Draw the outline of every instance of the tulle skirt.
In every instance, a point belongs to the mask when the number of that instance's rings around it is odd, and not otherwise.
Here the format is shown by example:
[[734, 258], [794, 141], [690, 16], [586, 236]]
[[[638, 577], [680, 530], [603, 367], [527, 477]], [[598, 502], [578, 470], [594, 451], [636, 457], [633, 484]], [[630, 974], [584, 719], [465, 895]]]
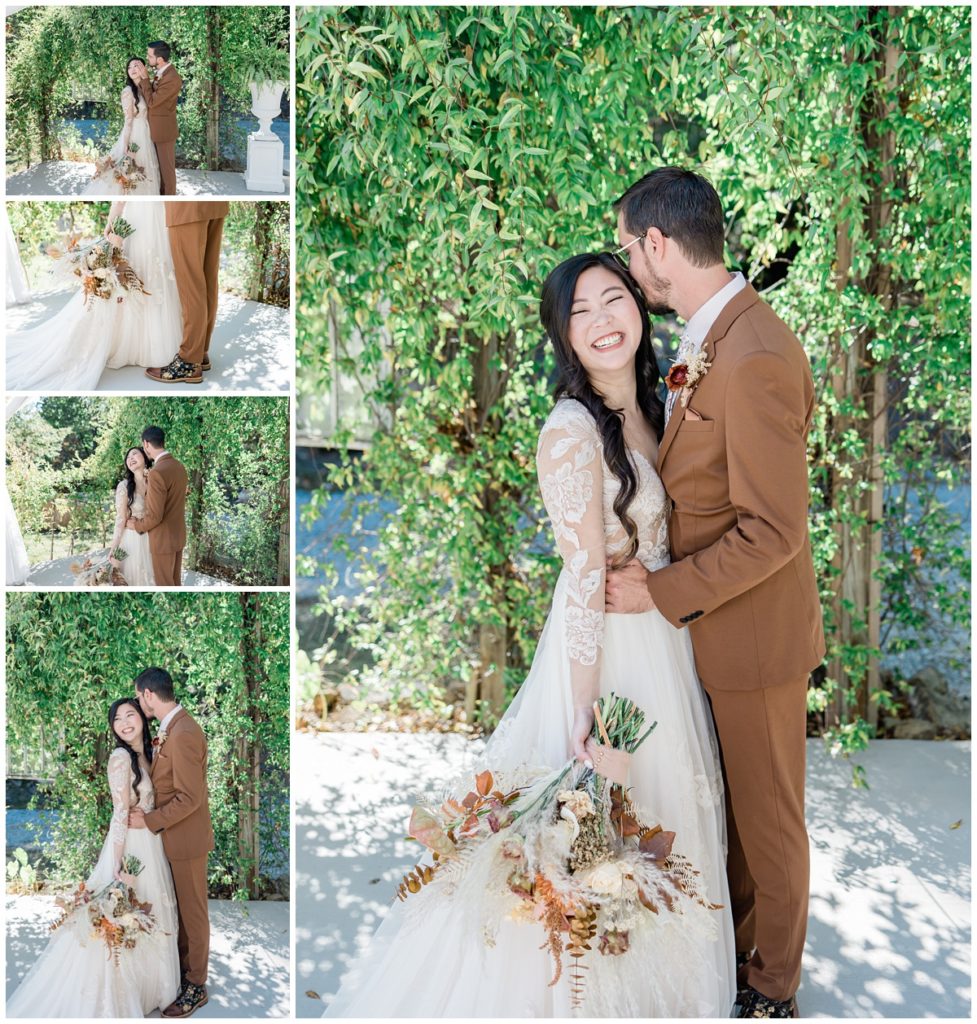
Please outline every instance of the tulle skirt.
[[6, 334], [6, 385], [8, 391], [47, 390], [94, 391], [104, 369], [126, 366], [166, 366], [178, 351], [182, 338], [182, 312], [173, 266], [163, 201], [127, 201], [123, 215], [135, 232], [124, 241], [123, 249], [149, 295], [131, 291], [118, 293], [123, 301], [95, 299], [87, 310], [80, 289], [58, 313], [34, 328]]
[[[703, 894], [724, 909], [660, 915], [623, 956], [588, 956], [584, 1005], [577, 1013], [589, 1017], [729, 1017], [735, 998], [735, 949], [725, 870], [725, 824], [719, 756], [709, 709], [696, 675], [687, 631], [674, 629], [656, 610], [642, 615], [607, 615], [600, 690], [635, 700], [657, 727], [634, 756], [630, 772], [631, 796], [645, 822], [676, 832], [674, 852], [684, 854], [701, 873]], [[567, 972], [552, 988], [553, 966], [538, 926], [504, 920], [493, 934], [486, 934], [482, 921], [491, 918], [488, 866], [479, 865], [477, 855], [451, 900], [426, 900], [424, 892], [392, 907], [363, 957], [356, 961], [324, 1015], [339, 1017], [564, 1017], [574, 1015]], [[508, 771], [530, 764], [557, 768], [570, 757], [568, 738], [573, 717], [570, 670], [563, 630], [564, 581], [562, 577], [530, 674], [476, 766]]]
[[[160, 196], [160, 179], [158, 163], [155, 147], [152, 141], [147, 117], [138, 117], [133, 121], [129, 144], [136, 143], [138, 150], [131, 154], [136, 163], [142, 167], [146, 176], [146, 180], [137, 184], [133, 190], [126, 193], [113, 177], [112, 170], [108, 169], [96, 175], [83, 191], [82, 195], [115, 196], [119, 195], [134, 196]], [[109, 154], [117, 163], [124, 156], [123, 135], [120, 134]]]
[[[180, 979], [177, 907], [169, 865], [165, 857], [160, 837], [144, 829], [129, 829], [125, 844], [125, 854], [138, 856], [144, 867], [136, 879], [135, 890], [140, 900], [150, 902], [160, 928], [151, 936], [141, 936], [134, 949], [121, 951], [117, 966], [102, 940], [92, 938], [86, 915], [79, 913], [55, 932], [44, 951], [6, 1002], [7, 1018], [140, 1018], [158, 1008], [166, 1008], [177, 996]], [[113, 844], [110, 837], [105, 840], [98, 862], [86, 884], [89, 889], [97, 890], [113, 879]]]

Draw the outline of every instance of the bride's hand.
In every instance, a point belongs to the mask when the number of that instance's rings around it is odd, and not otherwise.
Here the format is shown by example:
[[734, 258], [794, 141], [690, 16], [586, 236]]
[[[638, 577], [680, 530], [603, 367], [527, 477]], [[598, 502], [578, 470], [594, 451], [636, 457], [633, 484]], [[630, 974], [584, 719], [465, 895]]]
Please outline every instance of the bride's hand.
[[110, 557], [109, 560], [110, 564], [116, 568], [121, 570], [122, 564], [120, 560], [114, 557]]
[[604, 778], [623, 787], [627, 785], [631, 756], [625, 751], [597, 743], [593, 738], [588, 738], [586, 745], [586, 751], [589, 762], [593, 764], [595, 771]]
[[575, 707], [574, 718], [570, 739], [573, 756], [579, 761], [587, 763], [590, 759], [585, 748], [587, 740], [591, 733], [594, 721], [594, 714], [591, 706]]

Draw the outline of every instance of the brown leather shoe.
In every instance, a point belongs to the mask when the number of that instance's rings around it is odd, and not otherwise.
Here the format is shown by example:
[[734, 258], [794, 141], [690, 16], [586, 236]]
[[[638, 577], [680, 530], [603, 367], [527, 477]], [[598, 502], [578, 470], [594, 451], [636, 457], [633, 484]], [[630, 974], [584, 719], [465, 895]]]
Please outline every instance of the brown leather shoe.
[[210, 371], [212, 368], [212, 364], [210, 360], [208, 355], [205, 355], [202, 363], [201, 364], [201, 370], [204, 372]]
[[208, 994], [205, 986], [187, 982], [177, 997], [175, 1001], [162, 1011], [162, 1016], [166, 1018], [183, 1018], [191, 1015], [208, 1002]]
[[149, 378], [162, 383], [202, 383], [203, 378], [200, 364], [194, 364], [186, 362], [177, 355], [167, 366], [159, 368], [146, 368], [145, 375]]

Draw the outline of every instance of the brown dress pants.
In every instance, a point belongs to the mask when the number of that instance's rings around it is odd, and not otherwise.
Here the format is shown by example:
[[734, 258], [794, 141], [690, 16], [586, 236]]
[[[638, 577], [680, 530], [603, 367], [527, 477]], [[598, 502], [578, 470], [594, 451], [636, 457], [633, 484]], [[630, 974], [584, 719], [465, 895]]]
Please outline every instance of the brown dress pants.
[[207, 984], [210, 931], [207, 898], [207, 854], [200, 858], [170, 861], [171, 869], [178, 906], [179, 930], [178, 935], [178, 948], [181, 972], [189, 982], [198, 985]]
[[177, 189], [175, 159], [175, 141], [154, 143], [159, 167], [161, 185], [160, 190], [160, 195], [176, 195]]
[[157, 553], [151, 553], [155, 582], [156, 586], [182, 586], [182, 562], [183, 550], [177, 552]]
[[217, 313], [218, 297], [218, 275], [223, 223], [223, 218], [171, 226], [168, 230], [178, 291], [181, 299], [183, 320], [183, 337], [179, 352], [180, 358], [189, 363], [200, 364], [208, 353]]
[[807, 923], [809, 884], [809, 845], [804, 812], [807, 676], [800, 680], [753, 691], [713, 690], [703, 681], [711, 703], [722, 756], [725, 779], [729, 853], [727, 863], [737, 953], [757, 950], [749, 963], [740, 972], [739, 979], [773, 1000], [786, 1000], [798, 991]]

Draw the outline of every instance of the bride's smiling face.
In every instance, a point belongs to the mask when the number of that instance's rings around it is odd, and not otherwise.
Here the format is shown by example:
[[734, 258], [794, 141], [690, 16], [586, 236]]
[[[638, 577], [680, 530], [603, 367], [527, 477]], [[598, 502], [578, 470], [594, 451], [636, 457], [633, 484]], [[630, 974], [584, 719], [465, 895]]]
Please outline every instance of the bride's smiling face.
[[144, 63], [140, 60], [134, 58], [127, 67], [127, 75], [136, 82], [138, 76], [145, 67]]
[[581, 273], [576, 282], [568, 327], [568, 340], [572, 349], [589, 375], [603, 376], [630, 367], [633, 363], [642, 336], [643, 322], [638, 306], [619, 277], [612, 271], [602, 266], [594, 266]]
[[135, 707], [129, 703], [123, 703], [117, 710], [112, 724], [115, 734], [128, 745], [138, 750], [142, 749], [143, 731], [143, 721]]
[[133, 448], [127, 453], [125, 461], [127, 468], [135, 474], [145, 469], [147, 465], [146, 459], [138, 448]]

